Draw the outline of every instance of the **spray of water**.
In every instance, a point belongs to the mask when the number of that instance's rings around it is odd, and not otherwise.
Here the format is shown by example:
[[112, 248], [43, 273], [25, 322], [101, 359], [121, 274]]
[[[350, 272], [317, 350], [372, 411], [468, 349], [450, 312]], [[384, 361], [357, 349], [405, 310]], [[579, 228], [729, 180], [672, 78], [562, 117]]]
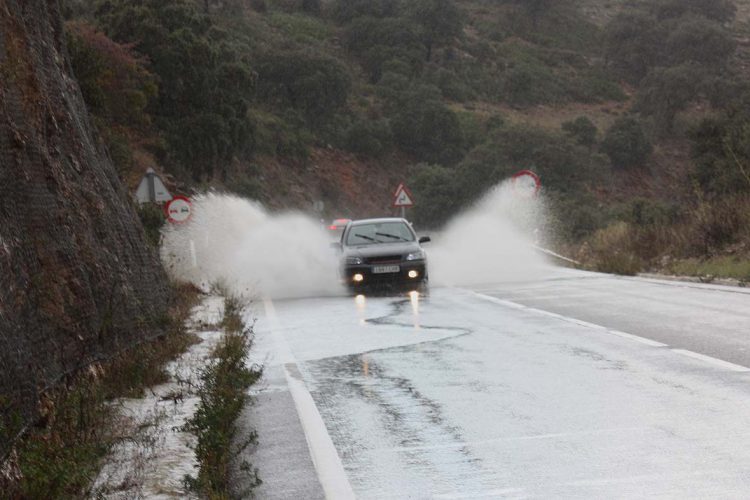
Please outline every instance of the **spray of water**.
[[534, 248], [545, 233], [545, 211], [543, 197], [523, 197], [515, 193], [511, 182], [504, 182], [494, 188], [475, 205], [453, 219], [437, 237], [434, 246], [429, 252], [431, 281], [433, 285], [448, 286], [491, 284], [538, 278], [547, 273], [550, 269], [544, 258]]
[[[335, 295], [345, 292], [338, 278], [336, 253], [330, 248], [330, 236], [320, 222], [300, 213], [271, 214], [256, 202], [231, 195], [209, 193], [193, 198], [194, 214], [189, 223], [168, 227], [163, 234], [162, 258], [170, 274], [179, 281], [191, 282], [205, 289], [218, 282], [237, 294], [259, 297], [283, 298]], [[544, 232], [544, 207], [541, 198], [519, 198], [507, 182], [495, 188], [473, 207], [453, 219], [442, 233], [435, 235], [435, 241], [429, 250], [431, 284], [438, 286], [458, 286], [517, 281], [538, 277], [549, 269], [544, 260], [533, 248], [534, 241]]]
[[330, 247], [330, 237], [320, 223], [300, 213], [270, 214], [258, 203], [231, 195], [209, 193], [195, 197], [193, 201], [194, 215], [188, 223], [167, 228], [164, 234], [162, 249], [162, 259], [171, 275], [179, 281], [191, 282], [205, 288], [217, 283], [227, 287], [236, 294], [277, 298], [302, 297], [336, 294], [343, 292], [338, 279], [336, 254]]

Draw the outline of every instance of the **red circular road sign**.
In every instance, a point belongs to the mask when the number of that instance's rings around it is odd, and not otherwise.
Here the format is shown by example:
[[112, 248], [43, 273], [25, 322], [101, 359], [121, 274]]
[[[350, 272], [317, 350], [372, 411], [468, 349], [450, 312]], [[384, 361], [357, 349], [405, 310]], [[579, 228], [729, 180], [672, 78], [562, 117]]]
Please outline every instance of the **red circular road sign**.
[[184, 196], [176, 196], [165, 205], [165, 211], [168, 221], [172, 223], [183, 223], [188, 221], [192, 214], [192, 204], [189, 198]]
[[514, 192], [524, 197], [533, 197], [537, 195], [541, 188], [541, 181], [539, 176], [531, 170], [523, 170], [513, 175], [512, 180]]

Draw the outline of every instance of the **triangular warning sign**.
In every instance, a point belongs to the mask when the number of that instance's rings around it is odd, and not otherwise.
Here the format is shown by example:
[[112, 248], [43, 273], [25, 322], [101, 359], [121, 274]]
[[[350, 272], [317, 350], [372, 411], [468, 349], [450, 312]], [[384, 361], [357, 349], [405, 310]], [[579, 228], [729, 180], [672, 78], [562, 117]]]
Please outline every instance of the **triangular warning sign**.
[[402, 183], [398, 187], [395, 193], [394, 198], [393, 207], [410, 207], [414, 205], [413, 198], [407, 187]]

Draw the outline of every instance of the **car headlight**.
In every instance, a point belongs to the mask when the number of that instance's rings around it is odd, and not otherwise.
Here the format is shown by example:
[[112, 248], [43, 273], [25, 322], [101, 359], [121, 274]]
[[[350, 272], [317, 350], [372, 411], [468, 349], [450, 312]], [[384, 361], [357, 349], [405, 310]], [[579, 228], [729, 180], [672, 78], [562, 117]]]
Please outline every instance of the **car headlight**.
[[358, 265], [362, 264], [362, 259], [359, 257], [348, 257], [346, 260], [346, 264], [349, 265]]
[[419, 250], [419, 251], [408, 254], [406, 258], [407, 261], [419, 260], [423, 260], [425, 257], [425, 253], [423, 250]]

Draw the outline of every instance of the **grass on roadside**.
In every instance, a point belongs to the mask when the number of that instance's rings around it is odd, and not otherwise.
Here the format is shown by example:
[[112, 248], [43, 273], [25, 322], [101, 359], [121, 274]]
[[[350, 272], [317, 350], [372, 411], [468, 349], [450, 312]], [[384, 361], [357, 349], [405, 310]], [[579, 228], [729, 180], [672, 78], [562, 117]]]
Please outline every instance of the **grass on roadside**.
[[672, 262], [668, 267], [668, 271], [676, 275], [718, 278], [730, 278], [738, 280], [745, 283], [750, 282], [750, 258], [742, 258], [734, 256], [718, 256], [705, 259], [685, 259]]
[[88, 369], [68, 378], [61, 386], [43, 395], [40, 404], [40, 419], [17, 444], [12, 455], [13, 467], [18, 474], [17, 481], [4, 487], [9, 498], [78, 498], [87, 496], [90, 487], [99, 470], [102, 459], [117, 442], [127, 437], [121, 428], [117, 428], [116, 407], [110, 403], [114, 398], [138, 396], [146, 388], [166, 381], [165, 364], [185, 351], [197, 338], [185, 332], [184, 323], [197, 296], [193, 288], [184, 287], [175, 291], [177, 303], [165, 319], [166, 334], [156, 340], [139, 345], [120, 354], [108, 363], [90, 365]]
[[[230, 497], [230, 468], [235, 458], [249, 445], [255, 442], [256, 436], [252, 433], [239, 447], [233, 445], [237, 431], [236, 420], [249, 398], [247, 389], [259, 379], [262, 373], [260, 367], [247, 367], [247, 360], [252, 341], [252, 329], [245, 327], [242, 316], [243, 307], [239, 299], [227, 295], [222, 326], [226, 333], [213, 353], [214, 361], [201, 372], [201, 385], [198, 390], [200, 402], [196, 412], [183, 429], [197, 436], [196, 455], [199, 462], [199, 471], [197, 477], [186, 477], [186, 484], [192, 490], [207, 498], [214, 499], [225, 499]], [[250, 475], [250, 489], [261, 482], [256, 470], [248, 463], [243, 463], [241, 469]]]

